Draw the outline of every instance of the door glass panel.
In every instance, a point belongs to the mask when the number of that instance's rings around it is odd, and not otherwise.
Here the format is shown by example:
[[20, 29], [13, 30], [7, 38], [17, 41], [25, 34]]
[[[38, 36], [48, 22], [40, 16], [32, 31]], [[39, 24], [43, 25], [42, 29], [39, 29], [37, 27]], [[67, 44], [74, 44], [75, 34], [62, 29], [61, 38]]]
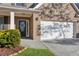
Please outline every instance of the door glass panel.
[[21, 34], [22, 37], [28, 37], [29, 35], [29, 22], [25, 20], [21, 20], [20, 22], [19, 20], [19, 27]]
[[20, 27], [21, 31], [24, 31], [25, 27], [25, 22], [20, 22]]
[[21, 34], [22, 37], [26, 37], [26, 21], [19, 21], [19, 27]]

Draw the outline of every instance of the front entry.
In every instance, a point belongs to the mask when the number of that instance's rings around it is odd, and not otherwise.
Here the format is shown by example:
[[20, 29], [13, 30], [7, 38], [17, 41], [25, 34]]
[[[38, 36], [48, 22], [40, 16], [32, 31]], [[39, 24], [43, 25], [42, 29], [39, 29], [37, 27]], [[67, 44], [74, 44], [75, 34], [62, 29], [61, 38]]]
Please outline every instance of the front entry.
[[26, 37], [26, 21], [24, 20], [20, 20], [19, 23], [19, 29], [21, 33], [21, 37]]

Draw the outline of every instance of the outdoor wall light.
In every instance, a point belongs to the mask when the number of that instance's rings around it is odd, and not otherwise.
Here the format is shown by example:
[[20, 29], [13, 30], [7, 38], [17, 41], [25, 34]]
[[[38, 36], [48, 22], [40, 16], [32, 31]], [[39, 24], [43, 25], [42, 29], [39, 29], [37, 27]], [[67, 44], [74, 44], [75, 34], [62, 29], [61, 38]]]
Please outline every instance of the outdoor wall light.
[[79, 23], [79, 20], [77, 20], [77, 23]]
[[38, 21], [38, 17], [36, 17], [36, 21]]

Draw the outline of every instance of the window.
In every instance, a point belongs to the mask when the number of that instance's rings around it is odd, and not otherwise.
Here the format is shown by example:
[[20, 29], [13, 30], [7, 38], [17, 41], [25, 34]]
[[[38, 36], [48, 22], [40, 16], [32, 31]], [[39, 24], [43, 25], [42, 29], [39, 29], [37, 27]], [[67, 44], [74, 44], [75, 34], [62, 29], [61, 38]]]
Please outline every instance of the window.
[[0, 17], [0, 25], [3, 24], [4, 24], [4, 19], [1, 15]]
[[9, 20], [8, 16], [4, 16], [4, 24], [10, 24], [10, 18]]
[[75, 3], [76, 6], [79, 10], [79, 3]]
[[24, 7], [25, 6], [24, 3], [11, 3], [11, 5], [20, 7]]
[[34, 8], [37, 4], [38, 6], [38, 3], [33, 3], [30, 7], [30, 8]]
[[24, 6], [24, 3], [16, 3], [16, 6]]

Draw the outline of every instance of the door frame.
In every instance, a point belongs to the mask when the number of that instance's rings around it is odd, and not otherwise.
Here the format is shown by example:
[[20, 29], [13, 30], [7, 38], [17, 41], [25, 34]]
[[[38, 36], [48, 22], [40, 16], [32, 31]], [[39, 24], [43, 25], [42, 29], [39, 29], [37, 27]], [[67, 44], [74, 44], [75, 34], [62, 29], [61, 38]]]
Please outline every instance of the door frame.
[[[19, 23], [20, 21], [25, 21], [26, 22], [26, 36], [25, 37], [29, 37], [29, 20], [26, 20], [26, 19], [19, 19]], [[19, 24], [18, 25], [20, 26]], [[28, 32], [27, 32], [28, 29]], [[28, 24], [28, 26], [27, 25]], [[28, 27], [28, 28], [27, 28]]]
[[[29, 37], [29, 20], [26, 20], [26, 37]], [[28, 23], [28, 27], [27, 29], [27, 25]], [[27, 31], [28, 29], [28, 33]]]

